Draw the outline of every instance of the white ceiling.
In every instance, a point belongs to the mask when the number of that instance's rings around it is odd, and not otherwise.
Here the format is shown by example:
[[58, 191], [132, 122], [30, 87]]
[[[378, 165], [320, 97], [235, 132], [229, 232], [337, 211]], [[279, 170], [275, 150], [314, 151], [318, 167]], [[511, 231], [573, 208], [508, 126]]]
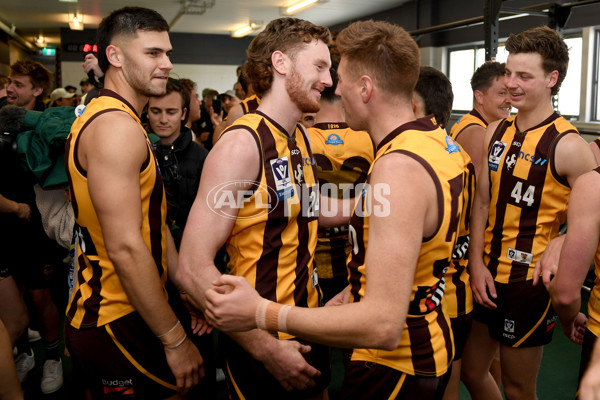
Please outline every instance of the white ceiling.
[[[202, 9], [193, 5], [215, 4], [200, 15], [183, 14], [172, 27], [171, 32], [180, 32], [214, 34], [226, 34], [252, 21], [262, 21], [265, 26], [270, 20], [280, 17], [279, 8], [295, 2], [291, 0], [146, 0], [142, 1], [128, 0], [80, 0], [74, 3], [55, 0], [0, 0], [0, 20], [9, 26], [13, 25], [24, 38], [30, 41], [40, 33], [47, 37], [49, 44], [59, 45], [59, 28], [68, 26], [68, 13], [78, 12], [83, 14], [84, 27], [96, 28], [103, 17], [107, 15], [113, 10], [126, 6], [140, 6], [155, 9], [171, 24], [180, 12], [184, 3], [192, 4], [191, 10], [198, 11]], [[295, 16], [299, 18], [306, 19], [316, 24], [328, 26], [387, 10], [398, 6], [410, 0], [329, 0]]]

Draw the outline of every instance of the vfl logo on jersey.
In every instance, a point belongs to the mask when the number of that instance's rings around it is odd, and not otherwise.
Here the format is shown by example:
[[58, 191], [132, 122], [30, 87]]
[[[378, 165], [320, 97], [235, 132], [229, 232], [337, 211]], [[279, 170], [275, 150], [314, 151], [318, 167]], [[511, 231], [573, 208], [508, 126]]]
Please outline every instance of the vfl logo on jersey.
[[299, 164], [297, 164], [296, 167], [296, 171], [294, 171], [294, 174], [296, 181], [297, 184], [302, 184], [303, 174], [302, 166]]
[[77, 118], [81, 116], [85, 110], [86, 108], [86, 106], [82, 104], [80, 104], [75, 108], [74, 113]]
[[343, 140], [341, 139], [339, 135], [335, 134], [330, 134], [327, 139], [325, 143], [327, 144], [334, 145], [339, 145], [344, 144]]
[[511, 144], [516, 147], [521, 147], [522, 145], [522, 143], [520, 142], [515, 141]]
[[455, 152], [460, 152], [460, 148], [453, 139], [448, 136], [446, 136], [446, 144], [447, 146], [445, 150], [450, 154], [454, 153]]
[[515, 165], [516, 161], [516, 154], [512, 154], [512, 156], [508, 159], [506, 161], [507, 170], [510, 171], [513, 166]]
[[506, 150], [507, 142], [496, 141], [493, 145], [488, 159], [488, 166], [491, 171], [497, 171], [500, 161]]
[[288, 157], [286, 156], [269, 161], [270, 162], [275, 182], [277, 195], [279, 200], [283, 200], [294, 196], [294, 192], [291, 180]]
[[507, 252], [507, 258], [510, 260], [521, 263], [526, 264], [531, 264], [533, 260], [533, 254], [531, 253], [526, 252], [517, 250], [512, 248], [509, 248]]

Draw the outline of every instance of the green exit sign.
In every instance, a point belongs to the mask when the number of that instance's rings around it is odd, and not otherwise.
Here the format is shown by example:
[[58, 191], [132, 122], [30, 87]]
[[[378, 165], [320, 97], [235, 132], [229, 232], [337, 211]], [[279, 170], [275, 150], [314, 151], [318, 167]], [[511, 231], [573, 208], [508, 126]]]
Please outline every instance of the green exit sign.
[[56, 54], [56, 49], [54, 48], [43, 48], [42, 51], [42, 55], [47, 56], [55, 56]]

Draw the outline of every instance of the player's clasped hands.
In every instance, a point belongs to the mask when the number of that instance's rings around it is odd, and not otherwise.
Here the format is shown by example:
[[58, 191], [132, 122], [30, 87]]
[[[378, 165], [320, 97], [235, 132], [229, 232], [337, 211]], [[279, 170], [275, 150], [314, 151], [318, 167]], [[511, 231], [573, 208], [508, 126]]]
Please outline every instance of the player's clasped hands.
[[226, 331], [247, 331], [256, 328], [256, 322], [255, 318], [256, 310], [262, 298], [248, 282], [245, 278], [228, 275], [223, 275], [213, 283], [214, 287], [206, 291], [206, 307], [205, 316], [210, 324], [219, 329]]

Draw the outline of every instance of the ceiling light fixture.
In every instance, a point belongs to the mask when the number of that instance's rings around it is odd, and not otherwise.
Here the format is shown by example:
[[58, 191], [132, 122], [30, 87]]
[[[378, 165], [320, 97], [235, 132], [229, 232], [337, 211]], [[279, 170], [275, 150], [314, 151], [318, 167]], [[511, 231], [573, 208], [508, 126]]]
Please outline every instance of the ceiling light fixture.
[[301, 1], [297, 1], [289, 5], [284, 7], [280, 7], [280, 14], [285, 16], [289, 16], [297, 14], [307, 10], [319, 4], [325, 3], [329, 0], [303, 0]]
[[83, 15], [82, 14], [74, 13], [73, 14], [69, 13], [68, 16], [69, 24], [69, 28], [72, 30], [83, 30], [84, 28], [83, 19]]
[[262, 21], [251, 21], [248, 24], [234, 31], [231, 31], [231, 37], [238, 38], [244, 37], [253, 32], [261, 28], [262, 26]]
[[41, 34], [33, 39], [35, 39], [35, 44], [39, 47], [45, 47], [46, 45], [46, 38]]

